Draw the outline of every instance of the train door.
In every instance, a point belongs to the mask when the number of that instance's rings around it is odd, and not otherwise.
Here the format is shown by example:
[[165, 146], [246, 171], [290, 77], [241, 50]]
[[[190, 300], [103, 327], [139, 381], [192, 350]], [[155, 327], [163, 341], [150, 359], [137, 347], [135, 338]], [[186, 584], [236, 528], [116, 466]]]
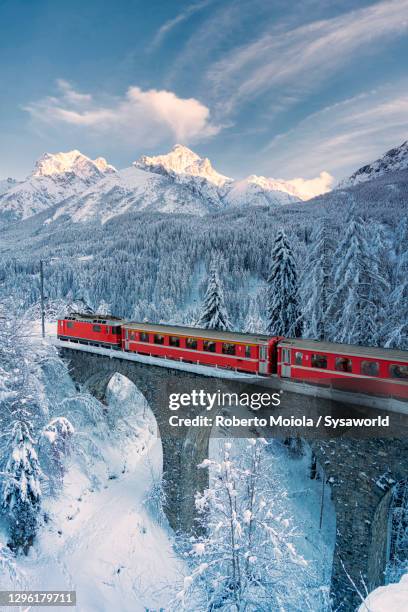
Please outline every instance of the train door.
[[259, 350], [259, 373], [262, 374], [268, 374], [268, 347], [265, 343], [265, 345], [260, 345]]
[[284, 377], [290, 377], [291, 375], [291, 350], [288, 348], [282, 348], [281, 360], [281, 376]]

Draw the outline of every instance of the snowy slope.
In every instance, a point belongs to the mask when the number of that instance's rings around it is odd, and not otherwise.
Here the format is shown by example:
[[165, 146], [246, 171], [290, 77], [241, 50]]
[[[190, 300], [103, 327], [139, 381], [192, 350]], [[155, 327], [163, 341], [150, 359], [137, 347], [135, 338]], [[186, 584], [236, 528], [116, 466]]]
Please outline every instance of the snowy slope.
[[79, 151], [75, 150], [67, 153], [45, 154], [36, 162], [34, 170], [26, 179], [13, 185], [4, 193], [0, 197], [0, 216], [3, 220], [24, 219], [43, 211], [65, 199], [86, 190], [89, 186], [98, 182], [105, 176], [115, 174], [115, 169], [102, 158], [94, 160], [82, 155]]
[[297, 202], [301, 199], [290, 187], [286, 182], [273, 179], [252, 175], [245, 179], [234, 181], [227, 185], [225, 191], [224, 200], [231, 206], [243, 206], [247, 205], [256, 206], [264, 206], [279, 205]]
[[222, 205], [216, 193], [212, 197], [208, 192], [204, 198], [197, 188], [193, 191], [190, 185], [176, 182], [170, 177], [148, 172], [132, 166], [107, 177], [95, 185], [76, 196], [71, 198], [59, 206], [52, 218], [54, 220], [64, 215], [69, 216], [73, 222], [81, 222], [93, 220], [104, 222], [115, 216], [128, 212], [148, 210], [149, 212], [180, 213], [203, 215], [219, 209]]
[[[96, 426], [84, 426], [78, 434], [79, 439], [91, 438], [99, 451], [93, 456], [82, 457], [74, 451], [69, 469], [65, 475], [63, 488], [59, 495], [45, 500], [43, 509], [48, 518], [41, 528], [34, 546], [27, 557], [19, 557], [17, 566], [18, 574], [23, 578], [23, 585], [8, 581], [7, 575], [0, 573], [0, 588], [22, 588], [38, 590], [76, 590], [78, 612], [109, 612], [117, 609], [123, 612], [143, 612], [147, 609], [165, 608], [173, 595], [173, 586], [185, 572], [183, 562], [178, 559], [173, 549], [173, 536], [150, 492], [162, 475], [162, 453], [160, 440], [157, 436], [155, 419], [143, 397], [129, 380], [116, 373], [108, 384], [106, 412], [116, 413], [126, 407], [127, 417], [115, 422], [108, 435], [99, 435]], [[69, 392], [70, 379], [59, 378], [57, 393]], [[50, 612], [60, 608], [49, 607]]]
[[395, 172], [408, 169], [408, 141], [405, 141], [403, 144], [386, 152], [383, 156], [371, 163], [363, 166], [355, 172], [348, 178], [340, 181], [338, 187], [343, 188], [348, 187], [380, 177], [388, 173]]
[[17, 184], [16, 180], [12, 178], [6, 178], [8, 179], [4, 179], [0, 180], [0, 196], [6, 192]]

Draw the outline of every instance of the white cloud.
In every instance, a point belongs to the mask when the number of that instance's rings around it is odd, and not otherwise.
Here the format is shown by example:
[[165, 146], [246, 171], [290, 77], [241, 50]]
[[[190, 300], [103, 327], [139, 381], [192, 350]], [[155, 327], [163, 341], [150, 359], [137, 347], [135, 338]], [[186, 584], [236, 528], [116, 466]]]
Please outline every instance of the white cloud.
[[321, 168], [325, 168], [339, 179], [348, 175], [361, 166], [372, 161], [382, 155], [385, 151], [402, 143], [408, 136], [408, 80], [378, 88], [325, 108], [309, 116], [287, 132], [274, 137], [262, 152], [262, 158], [268, 160], [267, 165], [288, 176], [295, 174], [314, 176]]
[[334, 182], [334, 177], [326, 171], [322, 171], [319, 175], [320, 176], [310, 179], [297, 178], [286, 181], [289, 185], [293, 186], [303, 199], [309, 199], [327, 192], [331, 190]]
[[48, 97], [29, 104], [24, 108], [34, 120], [51, 125], [67, 125], [85, 128], [99, 134], [132, 142], [142, 140], [146, 146], [156, 144], [168, 139], [191, 143], [217, 134], [222, 127], [211, 124], [209, 109], [195, 98], [181, 98], [171, 91], [151, 89], [145, 91], [136, 86], [130, 87], [123, 98], [112, 98], [103, 104], [98, 102], [91, 94], [85, 94], [75, 91], [71, 84], [60, 79], [57, 83], [59, 91], [58, 96]]
[[157, 48], [162, 42], [165, 37], [175, 28], [182, 23], [189, 19], [191, 16], [207, 7], [214, 0], [204, 0], [194, 4], [192, 4], [172, 18], [165, 22], [158, 30], [153, 38], [152, 42], [150, 46], [150, 50]]
[[281, 98], [296, 101], [309, 91], [314, 90], [317, 84], [335, 75], [336, 70], [351, 60], [355, 62], [359, 54], [371, 49], [382, 40], [393, 37], [408, 31], [408, 0], [384, 0], [384, 1], [328, 19], [316, 21], [290, 29], [268, 27], [268, 32], [253, 42], [231, 51], [219, 61], [213, 64], [208, 71], [207, 77], [214, 88], [216, 94], [224, 103], [224, 109], [227, 113], [238, 103], [272, 89], [276, 90], [278, 112]]

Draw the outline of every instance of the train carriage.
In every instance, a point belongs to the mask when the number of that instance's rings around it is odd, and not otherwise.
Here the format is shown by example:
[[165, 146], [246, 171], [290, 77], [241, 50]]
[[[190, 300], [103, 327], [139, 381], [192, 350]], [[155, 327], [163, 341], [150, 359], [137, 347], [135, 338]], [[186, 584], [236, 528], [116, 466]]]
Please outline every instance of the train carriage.
[[58, 330], [57, 335], [59, 340], [68, 340], [72, 342], [91, 344], [98, 346], [109, 348], [121, 349], [121, 327], [124, 321], [118, 317], [89, 314], [79, 314], [74, 313], [58, 321]]
[[333, 387], [341, 390], [375, 395], [408, 399], [408, 352], [400, 350], [352, 345], [311, 340], [285, 338], [278, 344], [277, 367], [278, 376], [296, 381]]
[[274, 371], [275, 352], [274, 347], [278, 339], [263, 335], [258, 335], [167, 325], [131, 322], [122, 325], [122, 334], [123, 350], [138, 353], [202, 365], [207, 365], [256, 374], [269, 375]]

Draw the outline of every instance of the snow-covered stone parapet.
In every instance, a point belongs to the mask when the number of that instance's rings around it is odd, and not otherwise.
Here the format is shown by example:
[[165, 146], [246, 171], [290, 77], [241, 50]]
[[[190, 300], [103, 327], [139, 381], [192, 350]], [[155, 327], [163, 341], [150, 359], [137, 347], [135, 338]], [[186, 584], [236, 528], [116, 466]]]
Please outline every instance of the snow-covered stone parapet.
[[386, 586], [379, 587], [369, 594], [358, 610], [358, 612], [406, 612], [408, 608], [408, 574], [404, 574], [401, 578], [400, 583], [390, 584]]

